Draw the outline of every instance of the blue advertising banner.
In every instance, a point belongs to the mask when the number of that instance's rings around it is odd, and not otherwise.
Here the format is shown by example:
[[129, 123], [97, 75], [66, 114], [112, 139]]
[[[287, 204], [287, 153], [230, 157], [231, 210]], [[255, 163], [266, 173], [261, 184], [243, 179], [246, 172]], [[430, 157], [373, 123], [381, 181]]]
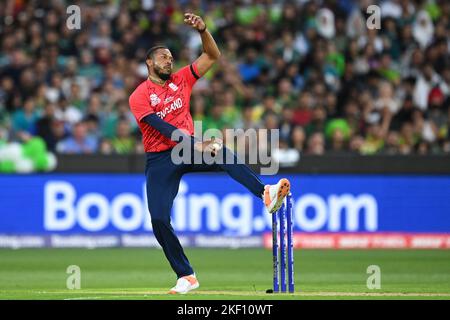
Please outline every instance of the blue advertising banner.
[[[363, 175], [287, 175], [292, 184], [294, 227], [295, 231], [306, 233], [348, 232], [365, 233], [381, 232], [450, 233], [450, 176], [385, 176]], [[0, 235], [80, 235], [151, 234], [151, 224], [146, 202], [144, 177], [140, 175], [64, 174], [22, 176], [18, 175], [0, 176]], [[224, 174], [189, 174], [184, 176], [172, 212], [172, 222], [177, 233], [188, 236], [197, 234], [237, 237], [259, 236], [270, 231], [271, 223], [270, 215], [265, 212], [261, 199], [256, 198], [243, 187]], [[265, 183], [276, 183], [280, 176], [263, 177]]]

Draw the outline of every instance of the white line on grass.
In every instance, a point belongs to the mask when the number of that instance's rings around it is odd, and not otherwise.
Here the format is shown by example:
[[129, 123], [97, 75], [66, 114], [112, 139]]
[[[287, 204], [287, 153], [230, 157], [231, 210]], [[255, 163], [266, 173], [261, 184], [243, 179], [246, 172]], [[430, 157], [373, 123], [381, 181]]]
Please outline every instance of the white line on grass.
[[[306, 297], [310, 296], [323, 297], [344, 296], [353, 297], [450, 297], [450, 293], [413, 293], [409, 292], [405, 293], [399, 292], [297, 292], [293, 293], [276, 293], [270, 295], [278, 296], [291, 296]], [[98, 295], [93, 297], [79, 297], [69, 298], [66, 300], [85, 299], [101, 299], [111, 297], [116, 297], [137, 296], [148, 297], [154, 295], [165, 296], [169, 296], [167, 291], [87, 291], [81, 292], [85, 295], [90, 294]], [[189, 295], [218, 295], [241, 296], [264, 296], [266, 297], [271, 296], [261, 291], [214, 291], [216, 290], [202, 291], [198, 291], [190, 292]], [[44, 292], [40, 291], [39, 294], [63, 294], [68, 295], [67, 291], [62, 291]]]

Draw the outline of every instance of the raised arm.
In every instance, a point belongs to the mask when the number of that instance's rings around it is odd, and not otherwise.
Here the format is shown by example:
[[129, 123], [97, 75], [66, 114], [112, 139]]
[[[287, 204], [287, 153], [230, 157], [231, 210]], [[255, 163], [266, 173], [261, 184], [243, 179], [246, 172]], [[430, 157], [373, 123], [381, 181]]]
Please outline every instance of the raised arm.
[[200, 34], [203, 48], [203, 52], [200, 56], [195, 62], [198, 70], [199, 76], [203, 76], [212, 66], [219, 58], [221, 54], [219, 49], [214, 39], [208, 30], [205, 23], [201, 17], [190, 13], [185, 13], [185, 17], [184, 22], [192, 27], [197, 30]]

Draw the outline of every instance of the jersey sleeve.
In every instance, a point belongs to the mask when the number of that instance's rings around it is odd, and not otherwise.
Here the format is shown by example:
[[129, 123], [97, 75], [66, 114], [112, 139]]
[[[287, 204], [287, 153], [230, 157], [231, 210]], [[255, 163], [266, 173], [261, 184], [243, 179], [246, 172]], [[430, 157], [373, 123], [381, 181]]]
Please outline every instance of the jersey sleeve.
[[141, 92], [136, 92], [130, 96], [129, 101], [130, 110], [138, 121], [140, 123], [142, 119], [148, 115], [155, 113], [155, 111], [153, 107], [151, 107], [149, 99]]
[[198, 71], [197, 66], [195, 62], [193, 62], [193, 63], [182, 68], [178, 71], [179, 75], [183, 77], [187, 82], [190, 87], [192, 88], [196, 82], [200, 77]]

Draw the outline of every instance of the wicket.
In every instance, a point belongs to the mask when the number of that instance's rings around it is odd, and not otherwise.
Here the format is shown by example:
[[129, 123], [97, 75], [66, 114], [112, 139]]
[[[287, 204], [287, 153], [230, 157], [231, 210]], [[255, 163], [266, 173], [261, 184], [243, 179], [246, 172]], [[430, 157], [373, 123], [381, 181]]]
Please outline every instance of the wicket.
[[[292, 196], [290, 192], [286, 198], [280, 209], [272, 215], [272, 234], [273, 268], [273, 292], [276, 293], [280, 292], [279, 273], [280, 273], [281, 285], [281, 292], [286, 293], [286, 250], [287, 252], [287, 261], [288, 287], [289, 293], [293, 293], [295, 289], [294, 278], [294, 260], [293, 247], [292, 202]], [[279, 218], [280, 230], [280, 246], [278, 246], [278, 220]], [[280, 272], [278, 270], [278, 258], [279, 252], [280, 250]]]

